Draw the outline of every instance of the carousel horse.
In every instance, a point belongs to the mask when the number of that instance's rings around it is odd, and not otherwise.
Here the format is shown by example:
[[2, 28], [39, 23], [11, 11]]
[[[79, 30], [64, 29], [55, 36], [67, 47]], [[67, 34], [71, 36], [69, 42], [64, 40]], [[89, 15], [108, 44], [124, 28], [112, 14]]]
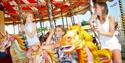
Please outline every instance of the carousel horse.
[[[7, 40], [7, 36], [6, 38], [0, 31], [0, 52], [6, 52], [6, 49], [9, 43], [10, 42], [6, 41]], [[4, 38], [4, 39], [3, 40], [3, 38]]]
[[3, 47], [2, 50], [4, 48], [5, 51], [6, 49], [5, 45], [11, 44], [9, 45], [10, 49], [10, 53], [12, 60], [13, 63], [26, 63], [27, 61], [24, 53], [25, 51], [25, 47], [22, 39], [21, 39], [17, 36], [16, 35], [14, 36], [9, 35], [6, 31], [6, 34], [5, 35], [1, 33], [2, 36], [4, 36], [0, 39], [3, 41], [1, 41], [4, 45], [1, 46]]
[[98, 50], [98, 49], [94, 43], [92, 41], [92, 36], [87, 32], [79, 26], [75, 25], [73, 26], [72, 26], [62, 38], [61, 40], [60, 38], [60, 42], [62, 47], [65, 53], [66, 52], [67, 54], [71, 54], [75, 49], [77, 51], [78, 61], [80, 63], [110, 63], [110, 62], [112, 58], [112, 54], [110, 50], [106, 49], [102, 49]]
[[[7, 36], [10, 34], [5, 35], [1, 40], [7, 40], [3, 42], [9, 41], [7, 42], [11, 42], [10, 48], [10, 52], [13, 63], [29, 63], [28, 59], [25, 54], [26, 50], [25, 43], [24, 45], [24, 40], [23, 40], [17, 35]], [[33, 58], [35, 55], [40, 55], [40, 57], [38, 61], [40, 61], [40, 63], [59, 63], [58, 56], [57, 58], [56, 52], [52, 51], [54, 50], [47, 49], [43, 49], [45, 50], [39, 49], [42, 50], [37, 52], [37, 53], [34, 52], [31, 54]]]

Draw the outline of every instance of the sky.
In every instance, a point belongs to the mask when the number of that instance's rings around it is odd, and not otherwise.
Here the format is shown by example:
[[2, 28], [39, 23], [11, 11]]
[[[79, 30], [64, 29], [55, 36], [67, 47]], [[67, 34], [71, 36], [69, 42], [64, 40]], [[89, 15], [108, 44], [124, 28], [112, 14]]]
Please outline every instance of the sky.
[[[109, 14], [115, 17], [115, 21], [120, 21], [120, 14], [121, 16], [120, 12], [119, 3], [118, 1], [120, 0], [115, 0], [112, 2], [107, 2], [109, 11]], [[79, 21], [80, 22], [84, 21], [88, 21], [91, 16], [91, 13], [89, 11], [87, 12], [83, 15], [82, 14], [76, 15], [75, 14], [74, 18], [77, 23]], [[13, 34], [14, 33], [13, 29], [14, 30], [13, 26], [11, 25], [7, 26], [5, 26], [5, 30], [9, 32], [7, 33]], [[58, 18], [60, 19], [56, 19], [57, 26], [58, 25], [62, 25], [62, 18]], [[44, 22], [44, 27], [50, 27], [50, 25], [49, 21], [45, 21], [47, 22]], [[17, 34], [18, 32], [18, 27], [16, 24], [15, 29], [15, 33]], [[124, 11], [125, 13], [125, 0], [122, 0], [123, 4]], [[68, 23], [71, 23], [71, 18], [68, 18]], [[64, 22], [66, 25], [66, 19], [64, 16]], [[40, 23], [37, 23], [37, 27], [40, 27]]]
[[125, 0], [122, 1], [123, 3], [124, 13], [125, 11]]

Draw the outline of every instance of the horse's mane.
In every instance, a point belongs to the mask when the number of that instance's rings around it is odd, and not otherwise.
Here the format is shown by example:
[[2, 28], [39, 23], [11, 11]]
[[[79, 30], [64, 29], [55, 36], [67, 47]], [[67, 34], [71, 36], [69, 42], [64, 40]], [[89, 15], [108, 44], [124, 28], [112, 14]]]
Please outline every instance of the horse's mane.
[[15, 41], [16, 39], [19, 45], [22, 50], [26, 50], [25, 44], [23, 39], [19, 38], [21, 37], [17, 35], [13, 35], [13, 36], [15, 39]]
[[4, 41], [5, 37], [3, 33], [1, 31], [0, 33], [0, 43]]

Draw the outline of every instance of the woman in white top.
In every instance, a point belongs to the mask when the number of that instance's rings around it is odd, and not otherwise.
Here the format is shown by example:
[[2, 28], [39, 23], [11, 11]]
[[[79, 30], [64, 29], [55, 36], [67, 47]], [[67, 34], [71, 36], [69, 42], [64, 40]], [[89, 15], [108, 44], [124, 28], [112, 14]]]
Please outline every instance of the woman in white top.
[[[111, 50], [112, 51], [113, 59], [113, 63], [122, 63], [121, 56], [121, 46], [118, 40], [115, 36], [114, 34], [115, 30], [115, 21], [114, 17], [108, 14], [108, 10], [106, 2], [96, 2], [95, 4], [95, 8], [94, 8], [96, 12], [97, 13], [93, 14], [89, 21], [90, 23], [90, 25], [93, 31], [98, 32], [98, 34], [101, 44], [101, 48], [107, 48]], [[94, 26], [93, 21], [96, 21], [97, 25], [97, 28], [94, 28], [93, 26], [93, 24]]]
[[[26, 15], [26, 22], [24, 26], [22, 24], [21, 29], [21, 31], [25, 32], [26, 38], [26, 40], [28, 44], [27, 43], [28, 47], [28, 50], [26, 54], [26, 55], [29, 59], [30, 62], [28, 63], [40, 63], [38, 62], [39, 60], [39, 55], [34, 57], [33, 56], [32, 57], [33, 53], [37, 53], [36, 54], [40, 51], [37, 50], [40, 50], [40, 42], [37, 36], [36, 25], [36, 24], [32, 22], [33, 18], [33, 15], [30, 13], [26, 13], [25, 17]], [[36, 52], [34, 52], [34, 51], [35, 51]]]

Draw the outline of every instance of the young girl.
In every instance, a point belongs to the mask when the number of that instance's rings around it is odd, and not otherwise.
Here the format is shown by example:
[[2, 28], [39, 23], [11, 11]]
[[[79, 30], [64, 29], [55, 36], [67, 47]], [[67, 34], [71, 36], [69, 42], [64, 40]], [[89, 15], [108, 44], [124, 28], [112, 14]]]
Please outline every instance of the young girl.
[[[108, 14], [108, 11], [107, 4], [103, 2], [96, 2], [95, 4], [95, 8], [96, 14], [92, 15], [92, 16], [89, 21], [90, 23], [91, 28], [92, 26], [92, 30], [95, 30], [93, 31], [98, 32], [99, 37], [101, 44], [101, 48], [107, 48], [111, 50], [112, 51], [113, 59], [113, 63], [122, 63], [121, 56], [121, 46], [118, 40], [115, 36], [114, 34], [115, 28], [115, 21], [114, 17]], [[97, 28], [94, 28], [93, 26], [93, 24], [94, 26], [93, 21], [96, 21], [97, 25]]]
[[57, 27], [56, 25], [56, 28], [51, 30], [49, 35], [46, 41], [47, 46], [49, 44], [54, 45], [54, 49], [57, 53], [59, 58], [60, 58], [60, 54], [61, 52], [60, 48], [56, 48], [59, 47], [60, 47], [60, 43], [58, 42], [60, 38], [61, 39], [65, 32], [63, 26], [62, 25], [58, 25]]
[[[64, 35], [65, 32], [63, 26], [59, 25], [57, 26], [56, 27], [56, 28], [51, 30], [49, 35], [46, 41], [46, 44], [56, 44], [60, 38]], [[57, 47], [58, 47], [58, 46], [57, 45]]]
[[[61, 45], [58, 41], [60, 40], [58, 39], [61, 39], [65, 33], [65, 30], [62, 25], [59, 25], [54, 28], [56, 29], [52, 29], [46, 41], [46, 44], [50, 44], [51, 45], [52, 43], [53, 47], [54, 48], [55, 48], [54, 50], [56, 51], [60, 60], [60, 63], [76, 63], [76, 61], [73, 61], [73, 57], [70, 56], [72, 55], [68, 55], [62, 50], [60, 49], [62, 48], [56, 48], [62, 46]], [[51, 48], [52, 48], [52, 47], [51, 46]], [[65, 61], [66, 60], [68, 61]]]
[[26, 13], [26, 22], [24, 26], [22, 24], [21, 29], [22, 30], [20, 31], [25, 32], [27, 44], [28, 46], [28, 52], [27, 50], [26, 55], [29, 59], [29, 63], [39, 63], [39, 58], [40, 54], [39, 50], [40, 52], [40, 43], [38, 37], [37, 38], [36, 24], [32, 22], [33, 18], [33, 15], [30, 13]]

